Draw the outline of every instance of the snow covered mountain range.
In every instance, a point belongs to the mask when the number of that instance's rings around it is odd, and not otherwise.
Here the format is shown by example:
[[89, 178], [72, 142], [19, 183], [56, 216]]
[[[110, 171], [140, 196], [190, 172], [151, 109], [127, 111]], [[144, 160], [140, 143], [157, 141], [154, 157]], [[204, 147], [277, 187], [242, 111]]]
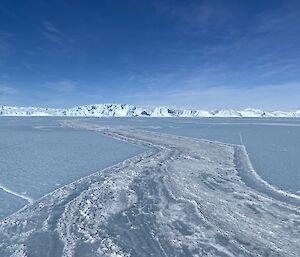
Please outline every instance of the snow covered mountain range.
[[92, 105], [87, 105], [75, 107], [67, 109], [59, 109], [35, 107], [22, 107], [0, 106], [0, 116], [77, 116], [81, 117], [85, 116], [90, 117], [134, 117], [138, 116], [145, 117], [281, 117], [300, 118], [300, 110], [294, 111], [270, 111], [268, 112], [263, 110], [250, 108], [242, 110], [223, 109], [210, 111], [206, 110], [172, 108], [162, 107], [145, 108], [124, 104], [96, 104]]

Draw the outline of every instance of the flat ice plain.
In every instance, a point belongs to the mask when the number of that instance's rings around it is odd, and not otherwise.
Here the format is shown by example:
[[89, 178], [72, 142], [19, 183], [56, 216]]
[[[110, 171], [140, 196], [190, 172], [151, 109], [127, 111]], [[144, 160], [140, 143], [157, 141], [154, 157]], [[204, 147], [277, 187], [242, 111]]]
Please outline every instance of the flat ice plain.
[[269, 185], [258, 177], [252, 167], [244, 146], [214, 142], [175, 135], [169, 135], [126, 126], [99, 125], [87, 120], [68, 120], [62, 123], [64, 127], [97, 132], [110, 137], [149, 149], [116, 165], [83, 178], [58, 189], [35, 201], [16, 213], [3, 220], [0, 224], [0, 256], [28, 256], [33, 257], [52, 256], [76, 256], [80, 257], [97, 256], [299, 256], [300, 248], [300, 200], [299, 196], [281, 191]]
[[88, 131], [82, 131], [66, 128], [61, 128], [57, 118], [17, 117], [0, 117], [0, 219], [16, 211], [29, 202], [31, 202], [64, 185], [68, 184], [84, 176], [88, 175], [119, 162], [135, 155], [143, 151], [140, 147], [122, 142]]

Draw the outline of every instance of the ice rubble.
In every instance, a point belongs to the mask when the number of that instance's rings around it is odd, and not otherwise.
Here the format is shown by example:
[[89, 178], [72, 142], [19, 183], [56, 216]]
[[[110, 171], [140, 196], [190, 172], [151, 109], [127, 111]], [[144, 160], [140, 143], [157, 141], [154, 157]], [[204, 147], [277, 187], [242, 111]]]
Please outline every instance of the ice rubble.
[[136, 117], [134, 116], [151, 117], [287, 117], [292, 118], [296, 117], [300, 118], [300, 110], [294, 111], [271, 111], [267, 112], [263, 110], [250, 108], [242, 110], [230, 110], [224, 109], [208, 111], [209, 110], [185, 109], [161, 107], [146, 108], [123, 104], [96, 104], [94, 105], [89, 105], [79, 106], [67, 109], [59, 109], [35, 107], [22, 107], [0, 106], [0, 116], [81, 116], [104, 117]]
[[114, 138], [147, 147], [147, 151], [110, 168], [106, 169], [56, 190], [4, 220], [0, 224], [0, 257], [21, 256], [40, 257], [41, 252], [50, 257], [101, 256], [230, 256], [297, 256], [300, 251], [300, 200], [295, 196], [266, 187], [254, 176], [245, 176], [251, 169], [247, 156], [242, 146], [231, 145], [127, 128], [107, 127], [76, 121], [66, 121], [62, 124], [69, 127], [92, 130]]

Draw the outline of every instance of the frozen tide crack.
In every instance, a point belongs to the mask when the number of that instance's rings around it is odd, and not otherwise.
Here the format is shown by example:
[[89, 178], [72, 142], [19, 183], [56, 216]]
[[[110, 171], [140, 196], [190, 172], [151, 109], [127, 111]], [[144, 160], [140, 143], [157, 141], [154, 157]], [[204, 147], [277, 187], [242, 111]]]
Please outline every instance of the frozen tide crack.
[[31, 198], [23, 194], [21, 194], [10, 189], [2, 185], [0, 185], [0, 189], [1, 189], [6, 192], [13, 195], [18, 197], [21, 198], [29, 203], [33, 203], [34, 199]]

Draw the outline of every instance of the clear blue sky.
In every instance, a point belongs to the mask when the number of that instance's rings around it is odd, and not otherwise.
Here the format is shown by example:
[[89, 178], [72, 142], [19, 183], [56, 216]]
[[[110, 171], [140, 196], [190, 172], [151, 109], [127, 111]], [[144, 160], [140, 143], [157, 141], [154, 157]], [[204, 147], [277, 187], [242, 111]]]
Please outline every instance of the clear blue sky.
[[189, 106], [203, 108], [232, 108], [259, 107], [269, 109], [289, 109], [300, 108], [300, 1], [254, 0], [167, 1], [119, 0], [25, 0], [1, 0], [0, 7], [0, 105], [25, 105], [59, 107], [67, 107], [82, 104], [116, 102], [143, 105]]

